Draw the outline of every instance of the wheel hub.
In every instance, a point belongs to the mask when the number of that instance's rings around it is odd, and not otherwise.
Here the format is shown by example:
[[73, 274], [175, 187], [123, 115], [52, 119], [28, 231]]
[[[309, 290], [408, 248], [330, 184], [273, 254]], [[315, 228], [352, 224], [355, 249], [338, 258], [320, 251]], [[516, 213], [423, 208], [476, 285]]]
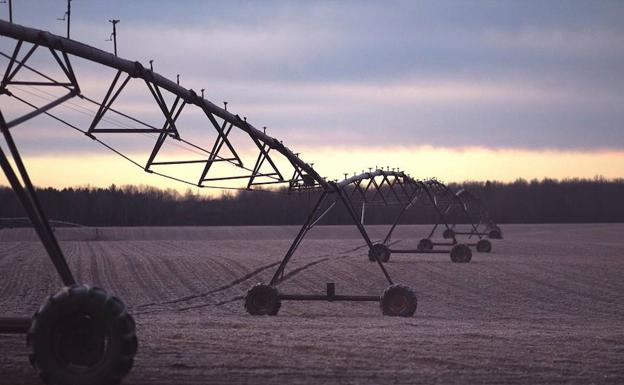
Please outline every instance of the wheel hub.
[[85, 370], [94, 366], [103, 359], [108, 345], [108, 339], [104, 329], [100, 323], [96, 322], [90, 315], [85, 314], [83, 315], [73, 315], [60, 322], [58, 328], [54, 333], [54, 341], [55, 347], [54, 351], [60, 363], [69, 368]]
[[265, 291], [266, 292], [259, 292], [255, 295], [252, 297], [253, 304], [256, 308], [265, 310], [270, 308], [271, 302], [271, 297], [270, 293]]
[[398, 314], [404, 310], [407, 306], [407, 302], [408, 302], [407, 298], [403, 295], [399, 293], [398, 293], [394, 295], [388, 300], [389, 307], [394, 313]]

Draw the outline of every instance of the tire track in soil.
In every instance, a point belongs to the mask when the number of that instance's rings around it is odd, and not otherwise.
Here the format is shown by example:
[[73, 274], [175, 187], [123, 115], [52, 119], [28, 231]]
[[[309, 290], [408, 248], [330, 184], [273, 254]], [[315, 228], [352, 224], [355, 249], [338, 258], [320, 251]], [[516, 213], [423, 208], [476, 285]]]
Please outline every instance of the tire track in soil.
[[227, 284], [212, 290], [202, 293], [190, 295], [166, 301], [149, 303], [146, 304], [136, 305], [135, 308], [140, 308], [158, 305], [166, 305], [178, 303], [187, 301], [203, 297], [222, 291], [226, 290], [235, 286], [272, 267], [279, 265], [280, 261], [272, 263], [262, 266]]
[[81, 242], [75, 245], [75, 249], [76, 249], [74, 257], [69, 261], [68, 259], [68, 264], [69, 264], [74, 276], [77, 281], [83, 281], [80, 279], [84, 274], [84, 262], [81, 251]]
[[[293, 277], [304, 270], [329, 260], [334, 261], [351, 257], [351, 255], [345, 255], [337, 257], [331, 258], [331, 253], [323, 256], [317, 256], [321, 258], [321, 259], [307, 264], [293, 270], [288, 274], [284, 275], [284, 277], [277, 283], [281, 283]], [[180, 311], [184, 311], [197, 308], [206, 307], [212, 305], [216, 306], [220, 306], [241, 300], [245, 298], [245, 295], [241, 295], [229, 299], [212, 304], [204, 304], [177, 309]], [[344, 277], [342, 278], [350, 278], [353, 276], [345, 273], [341, 275]], [[344, 282], [349, 282], [349, 279], [345, 279]], [[337, 271], [333, 271], [333, 273], [337, 273]], [[279, 262], [275, 264], [276, 266]], [[336, 274], [340, 276], [341, 274]]]
[[[212, 277], [222, 277], [226, 276], [237, 277], [241, 272], [247, 270], [248, 266], [236, 260], [228, 260], [219, 255], [212, 257], [205, 257], [204, 251], [191, 247], [190, 250], [186, 250], [187, 256], [193, 257], [193, 262], [198, 265], [200, 262], [203, 267], [214, 274], [207, 274]], [[199, 270], [196, 265], [189, 270], [194, 274], [184, 274], [184, 279], [189, 279], [189, 275], [195, 276], [199, 281], [203, 282], [206, 274], [200, 276], [196, 275]], [[179, 247], [175, 249], [179, 253]]]
[[89, 270], [91, 281], [95, 284], [101, 286], [102, 282], [100, 275], [99, 264], [97, 260], [97, 253], [95, 249], [95, 244], [87, 241], [86, 246], [89, 251], [90, 255], [88, 256], [90, 261], [89, 265], [90, 271]]
[[[333, 257], [334, 253], [315, 256], [315, 258], [321, 258], [321, 259], [307, 264], [301, 267], [295, 269], [282, 277], [278, 283], [282, 283], [298, 274], [299, 273], [311, 267], [327, 261], [332, 260], [344, 259], [349, 256]], [[212, 304], [208, 303], [180, 309], [181, 311], [204, 307], [212, 305], [219, 306], [239, 300], [244, 298], [246, 296], [242, 295], [243, 296], [238, 296], [222, 301]], [[357, 251], [364, 248], [369, 246], [365, 244], [360, 246], [340, 252], [340, 254], [345, 253], [349, 253]], [[282, 261], [278, 261], [273, 265], [278, 265]], [[399, 243], [398, 242], [396, 242], [390, 244]]]
[[[281, 260], [260, 267], [234, 280], [227, 284], [215, 289], [203, 293], [191, 295], [167, 301], [137, 305], [133, 308], [140, 308], [178, 303], [200, 298], [232, 288], [237, 285], [252, 278], [257, 275], [270, 268], [279, 265]], [[347, 253], [356, 251], [367, 247], [367, 244], [340, 252], [343, 253]], [[333, 254], [327, 254], [319, 257], [327, 257]], [[203, 304], [201, 306], [207, 306], [211, 304]], [[140, 315], [145, 313], [136, 313]], [[297, 273], [301, 271], [299, 268]], [[320, 263], [318, 262], [313, 264]]]
[[[149, 250], [149, 255], [145, 256], [145, 248], [141, 247], [144, 243], [138, 244], [126, 244], [125, 247], [135, 250], [134, 254], [141, 254], [143, 259], [151, 272], [150, 277], [155, 277], [160, 289], [161, 294], [157, 294], [156, 298], [169, 298], [178, 296], [180, 291], [197, 291], [198, 287], [194, 281], [189, 279], [186, 271], [194, 271], [187, 266], [189, 262], [181, 258], [165, 258], [162, 260], [161, 256], [168, 253], [171, 248], [165, 247], [164, 251], [160, 242], [157, 249]], [[180, 246], [175, 251], [180, 252]], [[151, 243], [149, 247], [154, 247]], [[200, 270], [197, 266], [195, 270]], [[153, 298], [151, 302], [155, 302]]]
[[[375, 274], [383, 283], [387, 284], [387, 280], [378, 266], [376, 262], [367, 260], [365, 263], [342, 264], [332, 268], [331, 273], [336, 277], [335, 281], [339, 282], [343, 282], [352, 290], [359, 285], [362, 285], [362, 280], [358, 277], [363, 276], [368, 277]], [[356, 255], [344, 255], [339, 259], [346, 259], [356, 257]], [[367, 279], [366, 283], [372, 284], [372, 279]], [[392, 274], [391, 269], [388, 269], [389, 274]], [[361, 256], [357, 255], [358, 259]], [[367, 288], [363, 290], [369, 290]], [[385, 266], [387, 269], [387, 264]]]
[[76, 272], [75, 277], [81, 282], [88, 282], [94, 285], [100, 285], [101, 279], [99, 275], [99, 263], [95, 259], [97, 255], [93, 243], [86, 241], [76, 242], [77, 249], [75, 258], [72, 259], [72, 263], [76, 265], [80, 270], [73, 270]]
[[117, 242], [107, 243], [99, 242], [101, 252], [99, 256], [103, 270], [102, 274], [105, 281], [105, 286], [108, 292], [114, 295], [120, 295], [120, 293], [125, 293], [125, 288], [123, 285], [123, 280], [116, 279], [122, 275], [124, 271], [116, 259], [114, 251], [117, 246]]
[[127, 293], [133, 293], [133, 290], [127, 290], [126, 280], [118, 278], [123, 276], [125, 271], [124, 266], [120, 266], [119, 262], [112, 251], [116, 246], [116, 242], [85, 242], [91, 254], [89, 258], [91, 272], [94, 284], [102, 288], [106, 288], [107, 293], [125, 298], [133, 298]]
[[[302, 271], [326, 261], [330, 259], [329, 256], [332, 254], [328, 254], [321, 256], [316, 257], [321, 259], [311, 262], [293, 270], [281, 278], [277, 283], [282, 283], [293, 277]], [[245, 295], [241, 295], [227, 300], [214, 303], [210, 303], [187, 307], [178, 309], [180, 311], [184, 311], [213, 305], [215, 306], [219, 306], [233, 302], [245, 298]], [[277, 265], [280, 263], [278, 262], [273, 265]]]
[[153, 256], [154, 252], [148, 249], [146, 253], [145, 248], [141, 248], [137, 245], [124, 243], [123, 246], [119, 245], [120, 253], [127, 265], [132, 265], [135, 271], [141, 269], [145, 272], [144, 277], [149, 277], [149, 283], [142, 279], [141, 284], [145, 292], [151, 294], [149, 301], [154, 296], [157, 298], [167, 297], [171, 294], [172, 286], [166, 283], [171, 280], [174, 275], [178, 280], [176, 281], [181, 282], [178, 275], [165, 271], [170, 267], [169, 260], [166, 259], [159, 263], [155, 262]]
[[[179, 282], [188, 289], [186, 291], [195, 292], [199, 291], [193, 280], [189, 279], [189, 274], [180, 270], [180, 261], [165, 260], [164, 263], [169, 268], [170, 272], [163, 272], [162, 269], [163, 262], [151, 259], [148, 263], [154, 267], [157, 275], [171, 279], [172, 276], [171, 271], [175, 271], [173, 275], [176, 280], [176, 287]], [[240, 275], [240, 270], [244, 270], [244, 266], [236, 261], [232, 261], [239, 267], [238, 271], [233, 270], [231, 266], [221, 261], [219, 257], [214, 258], [210, 258], [210, 263], [204, 263], [203, 266], [206, 266], [213, 274], [210, 276], [221, 276], [227, 274], [234, 276]], [[150, 306], [164, 305], [164, 304], [180, 302], [184, 300], [188, 301], [202, 296], [206, 292], [198, 295], [190, 295], [180, 298], [175, 298], [170, 300], [155, 302], [154, 301], [134, 306], [134, 308], [140, 308]], [[202, 255], [192, 252], [187, 252], [187, 255], [204, 261], [207, 259], [202, 257]], [[187, 270], [191, 272], [195, 272], [199, 270], [196, 266], [190, 266]], [[208, 294], [219, 290], [219, 288], [207, 292]], [[177, 247], [175, 251], [179, 252], [181, 248]], [[203, 282], [203, 279], [198, 280]]]
[[[292, 270], [281, 278], [278, 283], [282, 283], [302, 272], [314, 266], [330, 260], [334, 261], [352, 257], [352, 255], [344, 255], [337, 257], [331, 257], [335, 254], [332, 253], [316, 256], [314, 258], [321, 258]], [[184, 307], [176, 310], [183, 311], [211, 306], [220, 306], [234, 302], [245, 298], [245, 295], [240, 295], [226, 300], [213, 303], [207, 303]], [[252, 274], [248, 274], [250, 277], [242, 277], [235, 283], [233, 282], [222, 289], [224, 290], [230, 288], [254, 276], [259, 272]], [[340, 252], [338, 254], [343, 254], [352, 253], [369, 246], [367, 244]], [[269, 265], [275, 266], [279, 265], [282, 261], [279, 261]], [[390, 242], [389, 246], [400, 242], [401, 241]], [[268, 265], [261, 269], [265, 270], [272, 267]], [[223, 290], [215, 290], [212, 294]]]
[[[165, 259], [164, 262], [159, 259], [152, 258], [156, 253], [159, 257], [170, 252], [174, 254], [180, 254], [181, 246], [174, 247], [170, 242], [165, 242], [164, 244], [160, 243], [158, 244], [158, 248], [149, 258], [149, 262], [155, 270], [159, 272], [164, 281], [174, 278], [177, 284], [179, 283], [190, 292], [198, 290], [196, 283], [188, 277], [191, 275], [197, 276], [194, 273], [201, 270], [205, 266], [209, 266], [209, 264], [202, 264], [202, 266], [194, 265], [189, 267], [189, 261], [181, 257], [175, 258], [175, 262], [170, 259]], [[127, 247], [135, 247], [137, 254], [146, 251], [137, 244], [132, 244]], [[162, 264], [164, 264], [167, 271], [162, 272]], [[187, 255], [194, 256], [193, 253], [187, 253]]]
[[[150, 300], [152, 295], [159, 295], [154, 284], [152, 284], [158, 280], [157, 276], [152, 270], [151, 263], [142, 261], [146, 258], [140, 253], [135, 253], [132, 255], [125, 249], [118, 245], [117, 246], [119, 253], [124, 265], [124, 269], [120, 269], [121, 271], [126, 273], [128, 277], [127, 282], [127, 289], [133, 293], [132, 300], [142, 297], [146, 300]], [[129, 308], [130, 304], [126, 304]]]

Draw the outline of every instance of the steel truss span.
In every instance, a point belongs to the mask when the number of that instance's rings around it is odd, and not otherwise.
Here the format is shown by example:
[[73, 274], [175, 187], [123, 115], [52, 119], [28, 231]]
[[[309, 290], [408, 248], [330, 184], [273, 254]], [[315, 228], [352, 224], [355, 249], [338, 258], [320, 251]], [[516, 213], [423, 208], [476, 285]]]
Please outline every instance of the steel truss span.
[[[402, 171], [378, 169], [355, 175], [334, 183], [336, 189], [332, 191], [323, 191], [280, 264], [268, 285], [272, 287], [278, 284], [283, 277], [286, 266], [308, 232], [339, 204], [343, 206], [358, 229], [369, 250], [369, 261], [378, 263], [389, 284], [394, 284], [383, 263], [388, 262], [392, 254], [450, 254], [452, 262], [468, 262], [472, 255], [468, 246], [478, 246], [474, 244], [465, 245], [458, 242], [453, 234], [451, 241], [435, 242], [430, 239], [439, 226], [443, 225], [446, 231], [452, 231], [454, 224], [450, 224], [447, 218], [448, 204], [439, 197], [449, 194], [458, 199], [446, 186], [436, 180], [420, 181], [413, 178]], [[433, 209], [436, 215], [437, 221], [428, 236], [420, 240], [417, 249], [399, 249], [392, 246], [391, 238], [401, 219], [407, 211], [416, 207]], [[394, 206], [400, 209], [384, 238], [378, 242], [374, 242], [366, 229], [365, 220], [367, 209], [376, 206]], [[285, 299], [305, 299], [305, 296], [285, 295]], [[327, 299], [336, 300], [328, 294]], [[443, 249], [433, 249], [439, 245]]]
[[[76, 282], [40, 202], [10, 130], [35, 118], [44, 116], [81, 133], [145, 171], [202, 188], [221, 188], [215, 182], [242, 181], [243, 189], [254, 190], [266, 185], [285, 185], [291, 191], [316, 191], [320, 196], [268, 284], [258, 284], [249, 291], [245, 299], [245, 309], [252, 315], [276, 315], [284, 300], [371, 301], [379, 302], [382, 313], [389, 316], [412, 316], [416, 310], [416, 296], [410, 287], [394, 282], [384, 264], [392, 254], [449, 253], [453, 262], [469, 262], [471, 249], [455, 240], [455, 224], [448, 221], [449, 206], [469, 196], [465, 194], [454, 194], [449, 204], [442, 202], [450, 190], [436, 181], [418, 181], [401, 171], [375, 170], [338, 181], [328, 181], [279, 140], [256, 128], [244, 118], [219, 107], [198, 94], [159, 74], [136, 61], [127, 60], [88, 45], [43, 31], [0, 21], [0, 36], [14, 46], [8, 52], [0, 52], [6, 64], [0, 87], [0, 130], [5, 140], [7, 152], [0, 146], [0, 165], [24, 209], [65, 287], [52, 297], [32, 319], [0, 318], [0, 333], [28, 333], [28, 343], [32, 350], [31, 360], [43, 379], [52, 383], [100, 384], [118, 382], [131, 369], [137, 346], [133, 320], [123, 303], [103, 290]], [[277, 286], [283, 278], [286, 267], [308, 232], [337, 204], [344, 207], [368, 248], [369, 259], [377, 264], [388, 284], [381, 295], [337, 295], [334, 283], [327, 283], [327, 295], [279, 293]], [[403, 214], [417, 204], [428, 205], [436, 211], [438, 220], [427, 240], [432, 243], [413, 250], [392, 249], [391, 237]], [[144, 90], [163, 122], [160, 126], [148, 123], [139, 114], [119, 111], [114, 103], [127, 91], [129, 82], [144, 83]], [[364, 224], [366, 208], [376, 205], [400, 207], [400, 212], [382, 242], [373, 242]], [[102, 98], [89, 97], [81, 88], [80, 72], [75, 69], [78, 61], [85, 61], [100, 68], [112, 70], [114, 75], [101, 91]], [[139, 162], [108, 142], [109, 137], [147, 133], [156, 137], [146, 161]], [[189, 139], [179, 120], [191, 107], [199, 109], [214, 138], [209, 144]], [[201, 155], [201, 159], [176, 159], [163, 161], [159, 156], [168, 142], [183, 145]], [[245, 164], [232, 138], [236, 132], [251, 140], [256, 152], [251, 165]], [[161, 172], [159, 166], [192, 165], [200, 166], [200, 173], [192, 178]], [[80, 112], [88, 117], [87, 124], [74, 121], [73, 116], [61, 114], [62, 107], [77, 111], [76, 100], [91, 105]], [[452, 242], [435, 243], [429, 239], [440, 224], [453, 233]], [[214, 172], [217, 163], [232, 165], [238, 172], [225, 175]], [[115, 123], [119, 118], [133, 123], [133, 127], [104, 127], [105, 123]], [[42, 51], [49, 59], [42, 68], [31, 58]], [[479, 224], [472, 223], [471, 236], [483, 237], [478, 225], [491, 222], [479, 220]], [[18, 113], [6, 107], [5, 100], [10, 100], [27, 111]], [[52, 67], [64, 78], [49, 74]], [[442, 250], [433, 250], [434, 246], [453, 247]], [[46, 99], [43, 105], [31, 96]], [[51, 349], [52, 341], [63, 346]], [[468, 212], [466, 204], [460, 203], [463, 210]], [[359, 214], [356, 205], [362, 205]]]
[[[45, 114], [68, 126], [81, 132], [117, 152], [100, 138], [105, 134], [157, 134], [157, 139], [146, 163], [141, 164], [130, 160], [146, 171], [175, 179], [180, 178], [155, 171], [153, 166], [200, 163], [204, 166], [196, 180], [179, 180], [200, 187], [208, 187], [211, 182], [236, 179], [245, 180], [247, 189], [266, 184], [287, 184], [291, 190], [313, 187], [331, 189], [330, 185], [309, 165], [280, 141], [257, 129], [243, 118], [217, 106], [196, 93], [193, 89], [187, 89], [135, 61], [127, 60], [93, 47], [40, 30], [16, 25], [0, 20], [0, 35], [16, 41], [14, 51], [0, 53], [8, 62], [0, 90], [2, 94], [10, 96], [31, 107], [34, 111], [7, 122], [8, 129], [21, 124], [41, 114]], [[124, 91], [131, 79], [139, 80], [145, 83], [146, 89], [153, 97], [154, 106], [163, 114], [164, 124], [159, 127], [147, 123], [139, 117], [123, 113], [114, 108], [114, 103]], [[116, 70], [102, 100], [95, 100], [82, 93], [77, 75], [70, 61], [75, 57]], [[175, 123], [186, 108], [192, 105], [198, 107], [205, 115], [208, 126], [212, 126], [217, 136], [211, 146], [207, 147], [186, 141], [184, 134]], [[97, 107], [87, 127], [81, 127], [50, 111], [76, 97], [91, 103]], [[205, 154], [205, 160], [177, 160], [164, 163], [155, 161], [166, 140], [179, 141]], [[66, 94], [52, 100], [46, 105], [37, 105], [11, 91], [11, 87], [38, 87], [66, 89]], [[256, 163], [251, 167], [246, 167], [228, 137], [235, 129], [247, 134], [257, 149]], [[29, 60], [37, 50], [50, 51], [50, 63], [60, 67], [66, 79], [59, 81], [29, 65]], [[249, 172], [244, 175], [213, 176], [209, 173], [216, 162], [226, 162]], [[99, 126], [103, 119], [110, 115], [126, 118], [137, 124], [140, 128], [103, 128]], [[290, 165], [290, 179], [286, 179], [271, 155], [276, 153], [284, 157]], [[40, 81], [16, 81], [16, 75], [25, 71], [38, 76]], [[229, 150], [232, 156], [226, 157], [221, 156], [222, 150]], [[168, 105], [166, 96], [171, 96], [176, 99]], [[264, 165], [271, 171], [260, 171]]]
[[[10, 130], [38, 117], [46, 116], [87, 136], [146, 171], [199, 187], [211, 187], [215, 181], [243, 180], [247, 189], [268, 184], [287, 184], [290, 191], [315, 189], [321, 191], [321, 196], [279, 267], [269, 285], [258, 285], [251, 290], [244, 305], [250, 314], [276, 314], [281, 300], [318, 300], [379, 301], [383, 315], [412, 316], [416, 310], [416, 297], [409, 287], [393, 282], [380, 257], [372, 251], [374, 246], [352, 205], [343, 184], [327, 181], [279, 140], [257, 129], [243, 118], [215, 105], [191, 89], [187, 89], [134, 61], [129, 61], [87, 45], [43, 31], [0, 21], [0, 34], [5, 42], [13, 43], [13, 48], [0, 54], [7, 61], [0, 87], [0, 127], [8, 152], [0, 147], [0, 166], [19, 199], [65, 287], [51, 297], [31, 319], [0, 318], [0, 333], [27, 333], [31, 353], [31, 361], [44, 381], [52, 383], [96, 384], [119, 382], [131, 369], [138, 346], [133, 319], [122, 302], [102, 289], [85, 285], [76, 281], [42, 207]], [[279, 294], [275, 286], [281, 278], [287, 263], [309, 229], [321, 218], [316, 216], [322, 203], [330, 196], [344, 204], [389, 284], [382, 295], [336, 295], [333, 284], [327, 284], [327, 296]], [[118, 111], [114, 103], [125, 91], [128, 83], [136, 80], [143, 83], [164, 123], [160, 126], [147, 123], [139, 116]], [[102, 93], [104, 97], [97, 100], [82, 92], [80, 75], [75, 66], [79, 59], [115, 71], [114, 75]], [[157, 137], [146, 162], [140, 163], [102, 139], [107, 135], [128, 135], [132, 134], [151, 134]], [[198, 108], [217, 137], [209, 146], [188, 140], [183, 129], [176, 123], [190, 105]], [[163, 162], [157, 159], [165, 143], [175, 141], [191, 147], [205, 157], [200, 160], [179, 159]], [[230, 138], [235, 131], [248, 136], [258, 150], [253, 167], [245, 166]], [[199, 164], [202, 169], [196, 178], [190, 180], [156, 171], [155, 166]], [[60, 106], [76, 110], [75, 100], [91, 104], [94, 109], [82, 109], [82, 114], [89, 114], [88, 124], [81, 124], [60, 113]], [[216, 162], [224, 162], [248, 173], [224, 175], [211, 173]], [[102, 127], [102, 122], [113, 121], [112, 116], [133, 122], [133, 127]], [[392, 182], [384, 175], [393, 187], [397, 182], [405, 192], [399, 202], [406, 203], [411, 187], [398, 176]], [[42, 50], [49, 59], [42, 68], [31, 58]], [[288, 174], [278, 167], [274, 154], [279, 155], [289, 166]], [[26, 108], [26, 112], [7, 108], [6, 99]], [[28, 96], [47, 94], [46, 102], [42, 105]], [[228, 156], [221, 155], [224, 148], [230, 152]], [[55, 68], [57, 75], [50, 74], [50, 68]]]
[[[491, 247], [485, 238], [496, 239], [502, 239], [502, 230], [494, 221], [483, 201], [465, 189], [460, 190], [456, 193], [443, 183], [435, 179], [424, 181], [435, 196], [437, 203], [446, 219], [445, 228], [442, 235], [444, 239], [451, 239], [455, 240], [457, 236], [467, 236], [467, 239], [477, 239], [477, 248], [480, 241], [483, 248], [489, 252]], [[433, 236], [440, 223], [436, 223], [433, 228], [428, 238]]]
[[472, 219], [476, 229], [474, 235], [478, 234], [482, 237], [486, 236], [492, 239], [502, 239], [503, 235], [501, 228], [497, 225], [483, 200], [467, 190], [461, 189], [456, 194], [459, 199], [463, 204], [465, 208], [468, 217]]

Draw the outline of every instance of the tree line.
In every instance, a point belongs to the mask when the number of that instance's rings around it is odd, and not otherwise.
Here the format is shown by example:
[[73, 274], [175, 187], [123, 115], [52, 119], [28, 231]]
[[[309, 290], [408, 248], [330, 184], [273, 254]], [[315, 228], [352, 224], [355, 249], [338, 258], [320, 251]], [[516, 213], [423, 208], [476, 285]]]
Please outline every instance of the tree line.
[[[277, 190], [273, 192], [257, 192], [245, 191], [225, 193], [217, 197], [201, 197], [188, 190], [184, 195], [172, 189], [164, 190], [146, 186], [128, 186], [118, 187], [113, 185], [107, 188], [48, 188], [38, 189], [38, 195], [49, 218], [90, 226], [176, 226], [241, 225], [297, 225], [303, 222], [318, 196], [315, 192], [306, 192], [287, 194], [285, 190]], [[456, 191], [461, 188], [466, 189], [483, 200], [496, 223], [564, 223], [593, 222], [624, 222], [624, 179], [609, 180], [596, 178], [586, 179], [554, 180], [550, 179], [528, 181], [520, 179], [510, 183], [494, 182], [469, 182], [448, 185]], [[26, 217], [25, 213], [12, 190], [7, 187], [0, 187], [0, 218]], [[369, 224], [391, 223], [400, 209], [399, 207], [367, 207], [365, 221]], [[417, 206], [403, 215], [401, 223], [433, 223], [438, 214], [429, 207]], [[339, 204], [320, 223], [327, 224], [349, 224], [351, 220], [346, 210]]]

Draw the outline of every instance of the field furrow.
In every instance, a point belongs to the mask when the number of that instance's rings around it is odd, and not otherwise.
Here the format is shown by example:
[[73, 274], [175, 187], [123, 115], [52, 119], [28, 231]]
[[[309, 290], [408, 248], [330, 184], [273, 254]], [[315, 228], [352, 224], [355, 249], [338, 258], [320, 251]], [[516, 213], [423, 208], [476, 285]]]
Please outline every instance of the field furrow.
[[[494, 251], [489, 254], [474, 253], [469, 264], [452, 264], [448, 254], [394, 254], [385, 266], [395, 282], [412, 286], [419, 300], [416, 315], [410, 318], [382, 317], [378, 303], [284, 301], [276, 317], [251, 317], [242, 308], [245, 294], [255, 283], [269, 282], [297, 227], [60, 229], [56, 232], [78, 281], [98, 285], [123, 299], [137, 320], [140, 348], [135, 367], [125, 383], [134, 384], [206, 384], [273, 384], [277, 383], [404, 384], [536, 384], [619, 384], [624, 383], [624, 333], [622, 329], [624, 280], [624, 225], [505, 225], [505, 240], [494, 241]], [[278, 287], [282, 293], [324, 294], [326, 282], [335, 283], [337, 294], [381, 295], [387, 283], [377, 264], [368, 261], [367, 248], [353, 227], [324, 227], [313, 229], [292, 258]], [[5, 315], [29, 315], [62, 285], [44, 251], [28, 228], [0, 233], [0, 307]], [[27, 362], [27, 351], [22, 336], [0, 336], [0, 385], [39, 383]], [[400, 226], [394, 238], [396, 248], [414, 248], [419, 240], [413, 235], [425, 233], [429, 226]], [[386, 227], [372, 227], [374, 239], [382, 238]]]

